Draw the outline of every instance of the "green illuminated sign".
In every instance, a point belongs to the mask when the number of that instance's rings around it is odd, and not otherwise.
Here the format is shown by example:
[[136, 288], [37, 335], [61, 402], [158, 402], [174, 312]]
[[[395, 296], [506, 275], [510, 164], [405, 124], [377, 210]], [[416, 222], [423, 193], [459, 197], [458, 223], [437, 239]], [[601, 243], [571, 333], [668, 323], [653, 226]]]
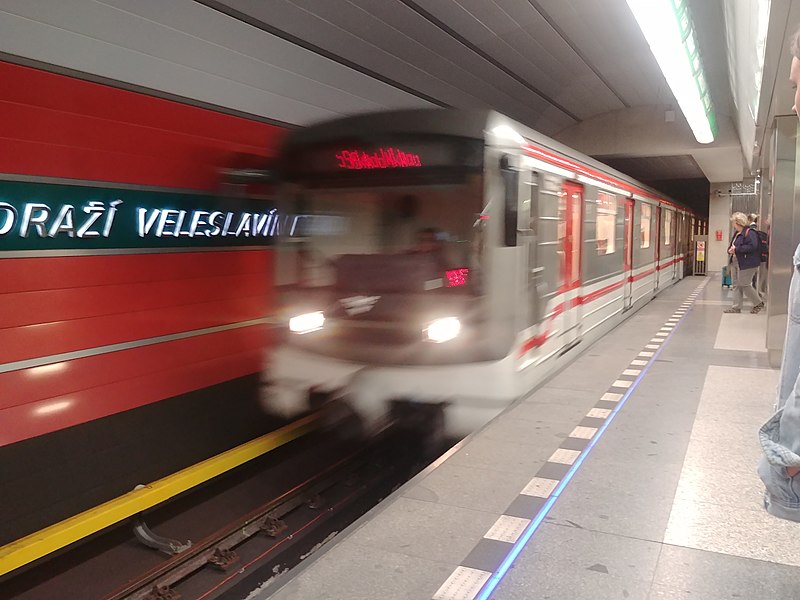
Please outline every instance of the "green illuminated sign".
[[278, 235], [296, 236], [307, 235], [341, 226], [334, 217], [279, 214], [270, 202], [245, 198], [225, 198], [195, 194], [156, 192], [17, 182], [0, 182], [0, 251], [75, 249], [199, 247], [270, 245]]

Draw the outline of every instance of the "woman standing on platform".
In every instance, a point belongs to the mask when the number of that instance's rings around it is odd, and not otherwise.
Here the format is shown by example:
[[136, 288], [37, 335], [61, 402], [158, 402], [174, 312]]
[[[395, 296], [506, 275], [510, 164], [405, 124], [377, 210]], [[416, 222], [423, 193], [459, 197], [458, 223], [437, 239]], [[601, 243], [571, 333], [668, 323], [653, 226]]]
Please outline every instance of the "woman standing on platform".
[[753, 277], [757, 274], [761, 259], [760, 246], [760, 241], [757, 233], [750, 228], [748, 218], [744, 213], [738, 212], [732, 215], [731, 220], [736, 232], [732, 243], [728, 251], [733, 285], [733, 305], [723, 312], [730, 313], [740, 313], [744, 294], [754, 304], [751, 313], [756, 314], [765, 306], [752, 286]]
[[[759, 436], [764, 455], [758, 466], [758, 472], [766, 488], [764, 503], [768, 512], [775, 516], [800, 522], [800, 244], [793, 255], [793, 266], [788, 303], [788, 322], [778, 392], [777, 411], [761, 429]], [[792, 61], [790, 77], [795, 91], [795, 101], [793, 109], [797, 114], [800, 103], [800, 29], [791, 42]]]

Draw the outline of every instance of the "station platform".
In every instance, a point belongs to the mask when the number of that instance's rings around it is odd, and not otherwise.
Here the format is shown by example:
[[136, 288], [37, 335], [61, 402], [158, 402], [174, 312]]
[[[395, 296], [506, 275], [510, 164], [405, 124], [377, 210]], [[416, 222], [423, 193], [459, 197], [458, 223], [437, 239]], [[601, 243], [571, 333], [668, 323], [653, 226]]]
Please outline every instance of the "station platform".
[[687, 278], [655, 299], [537, 390], [460, 444], [309, 559], [289, 582], [275, 592], [276, 581], [249, 597], [281, 600], [364, 599], [504, 600], [559, 599], [800, 599], [800, 525], [769, 516], [763, 508], [763, 488], [755, 470], [760, 454], [756, 431], [772, 412], [779, 372], [769, 367], [765, 347], [766, 315], [722, 314], [731, 297], [717, 278]]

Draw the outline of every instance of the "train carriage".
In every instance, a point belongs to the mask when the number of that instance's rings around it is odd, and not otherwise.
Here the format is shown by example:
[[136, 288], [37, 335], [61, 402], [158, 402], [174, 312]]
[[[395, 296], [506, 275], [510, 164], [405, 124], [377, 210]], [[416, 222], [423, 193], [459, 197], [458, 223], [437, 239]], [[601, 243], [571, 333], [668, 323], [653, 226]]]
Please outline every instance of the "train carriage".
[[270, 352], [264, 372], [267, 405], [284, 413], [306, 409], [311, 390], [339, 395], [370, 423], [384, 415], [392, 399], [445, 405], [449, 433], [459, 436], [477, 428], [656, 295], [684, 276], [691, 232], [689, 211], [653, 190], [518, 123], [492, 111], [429, 110], [382, 113], [341, 119], [290, 133], [282, 153], [281, 213], [307, 216], [283, 236], [277, 259], [278, 284], [291, 331], [283, 344]]

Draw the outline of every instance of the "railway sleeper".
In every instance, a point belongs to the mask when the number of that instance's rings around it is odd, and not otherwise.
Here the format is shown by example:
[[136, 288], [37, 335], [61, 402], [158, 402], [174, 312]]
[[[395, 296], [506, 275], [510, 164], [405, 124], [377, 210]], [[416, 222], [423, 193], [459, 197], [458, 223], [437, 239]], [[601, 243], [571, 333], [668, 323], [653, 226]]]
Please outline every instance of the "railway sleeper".
[[142, 600], [181, 600], [182, 596], [177, 591], [173, 590], [168, 586], [156, 586], [151, 589], [149, 593], [142, 597]]
[[268, 515], [261, 524], [260, 529], [264, 534], [270, 537], [276, 537], [288, 528], [288, 526], [285, 521], [272, 515]]
[[216, 547], [206, 563], [213, 568], [222, 571], [226, 571], [233, 565], [239, 562], [240, 558], [238, 554], [234, 550]]
[[315, 494], [306, 499], [306, 504], [309, 509], [316, 510], [321, 508], [325, 506], [325, 501], [321, 494]]

